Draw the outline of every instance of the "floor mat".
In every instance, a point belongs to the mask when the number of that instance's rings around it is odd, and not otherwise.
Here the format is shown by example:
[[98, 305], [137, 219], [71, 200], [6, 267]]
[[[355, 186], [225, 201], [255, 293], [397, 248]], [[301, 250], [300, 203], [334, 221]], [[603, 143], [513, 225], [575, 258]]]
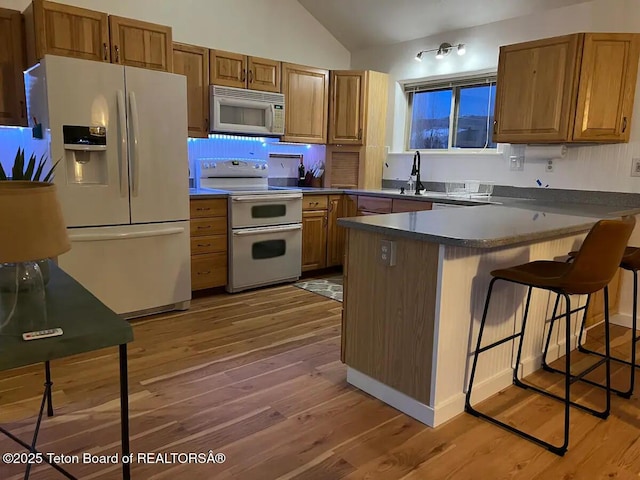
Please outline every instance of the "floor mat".
[[338, 276], [319, 279], [309, 279], [293, 284], [297, 287], [341, 302], [343, 301], [343, 279], [341, 275]]

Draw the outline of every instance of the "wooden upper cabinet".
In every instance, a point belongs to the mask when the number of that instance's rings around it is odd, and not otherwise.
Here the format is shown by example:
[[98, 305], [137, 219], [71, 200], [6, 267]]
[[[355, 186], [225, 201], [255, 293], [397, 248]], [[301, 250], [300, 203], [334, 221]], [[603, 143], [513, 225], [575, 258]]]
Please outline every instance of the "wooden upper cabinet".
[[27, 125], [25, 101], [25, 94], [23, 72], [26, 60], [24, 38], [24, 33], [22, 15], [17, 11], [0, 8], [0, 49], [0, 125]]
[[571, 118], [575, 102], [573, 99], [574, 81], [577, 69], [580, 38], [577, 34], [501, 47], [499, 59], [495, 113], [494, 141], [510, 143], [524, 143], [532, 141], [560, 142], [566, 140], [570, 134]]
[[638, 35], [628, 34], [605, 34], [585, 34], [579, 85], [575, 125], [573, 135], [574, 141], [628, 142], [629, 138], [632, 110], [633, 110], [639, 55], [638, 48]]
[[42, 59], [45, 54], [50, 54], [106, 62], [110, 62], [108, 15], [104, 13], [82, 8], [41, 0], [34, 0], [24, 12], [27, 33], [28, 65], [31, 65]]
[[227, 52], [219, 50], [210, 50], [210, 73], [209, 75], [211, 84], [239, 88], [245, 88], [247, 76], [247, 56], [231, 52]]
[[246, 88], [254, 90], [274, 92], [279, 93], [281, 89], [281, 62], [273, 60], [218, 50], [210, 50], [210, 76], [211, 84], [239, 88]]
[[332, 71], [330, 83], [329, 134], [329, 144], [352, 144], [361, 145], [365, 143], [364, 138], [366, 73], [362, 71]]
[[285, 130], [284, 141], [322, 144], [326, 143], [327, 133], [328, 100], [329, 84], [329, 74], [328, 70], [286, 63], [282, 63], [282, 91], [285, 96]]
[[187, 76], [188, 136], [207, 138], [209, 130], [209, 49], [202, 47], [193, 46], [173, 42], [173, 72]]
[[514, 143], [628, 142], [639, 56], [638, 34], [580, 33], [501, 47], [498, 70], [494, 133], [493, 138], [495, 142]]
[[141, 21], [117, 16], [109, 16], [112, 62], [125, 65], [156, 70], [173, 72], [172, 40], [172, 31], [171, 27]]
[[247, 62], [247, 85], [249, 89], [272, 92], [281, 93], [281, 62], [264, 58], [254, 57], [248, 57]]

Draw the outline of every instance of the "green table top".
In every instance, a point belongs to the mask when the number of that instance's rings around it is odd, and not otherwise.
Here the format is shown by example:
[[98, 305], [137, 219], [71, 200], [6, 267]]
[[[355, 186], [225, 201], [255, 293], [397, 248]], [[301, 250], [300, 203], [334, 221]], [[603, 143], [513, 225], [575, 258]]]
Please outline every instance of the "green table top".
[[[21, 334], [8, 334], [3, 331], [0, 337], [0, 371], [38, 363], [77, 354], [128, 343], [134, 339], [131, 325], [107, 307], [75, 280], [55, 265], [51, 264], [50, 280], [46, 288], [47, 328], [62, 328], [64, 335], [28, 341], [23, 340]], [[21, 321], [19, 311], [11, 321], [11, 325]]]

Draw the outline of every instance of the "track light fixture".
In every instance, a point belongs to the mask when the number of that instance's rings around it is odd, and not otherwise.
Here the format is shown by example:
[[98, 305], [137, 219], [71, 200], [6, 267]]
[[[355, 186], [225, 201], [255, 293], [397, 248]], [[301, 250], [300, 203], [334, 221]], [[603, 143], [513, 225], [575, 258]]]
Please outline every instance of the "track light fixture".
[[415, 58], [416, 61], [421, 62], [424, 53], [432, 52], [436, 52], [435, 59], [441, 59], [448, 55], [454, 47], [457, 49], [457, 54], [461, 56], [466, 53], [466, 49], [465, 44], [460, 43], [454, 46], [449, 43], [443, 42], [438, 48], [423, 50], [419, 51], [416, 55]]

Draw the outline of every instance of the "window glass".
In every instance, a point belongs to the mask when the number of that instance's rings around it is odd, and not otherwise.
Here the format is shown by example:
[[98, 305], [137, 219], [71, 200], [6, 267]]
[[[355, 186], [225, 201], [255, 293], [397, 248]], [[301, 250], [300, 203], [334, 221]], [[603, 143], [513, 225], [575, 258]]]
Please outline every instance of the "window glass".
[[491, 140], [494, 117], [495, 95], [495, 84], [481, 86], [461, 87], [459, 90], [458, 105], [456, 121], [455, 138], [453, 142], [453, 146], [459, 148], [495, 148], [496, 144]]
[[434, 91], [420, 92], [413, 94], [411, 127], [409, 147], [411, 150], [420, 149], [447, 149], [449, 145], [449, 135], [452, 93], [452, 89]]
[[252, 246], [252, 259], [257, 260], [274, 258], [284, 256], [286, 253], [286, 240], [266, 240], [253, 243]]

